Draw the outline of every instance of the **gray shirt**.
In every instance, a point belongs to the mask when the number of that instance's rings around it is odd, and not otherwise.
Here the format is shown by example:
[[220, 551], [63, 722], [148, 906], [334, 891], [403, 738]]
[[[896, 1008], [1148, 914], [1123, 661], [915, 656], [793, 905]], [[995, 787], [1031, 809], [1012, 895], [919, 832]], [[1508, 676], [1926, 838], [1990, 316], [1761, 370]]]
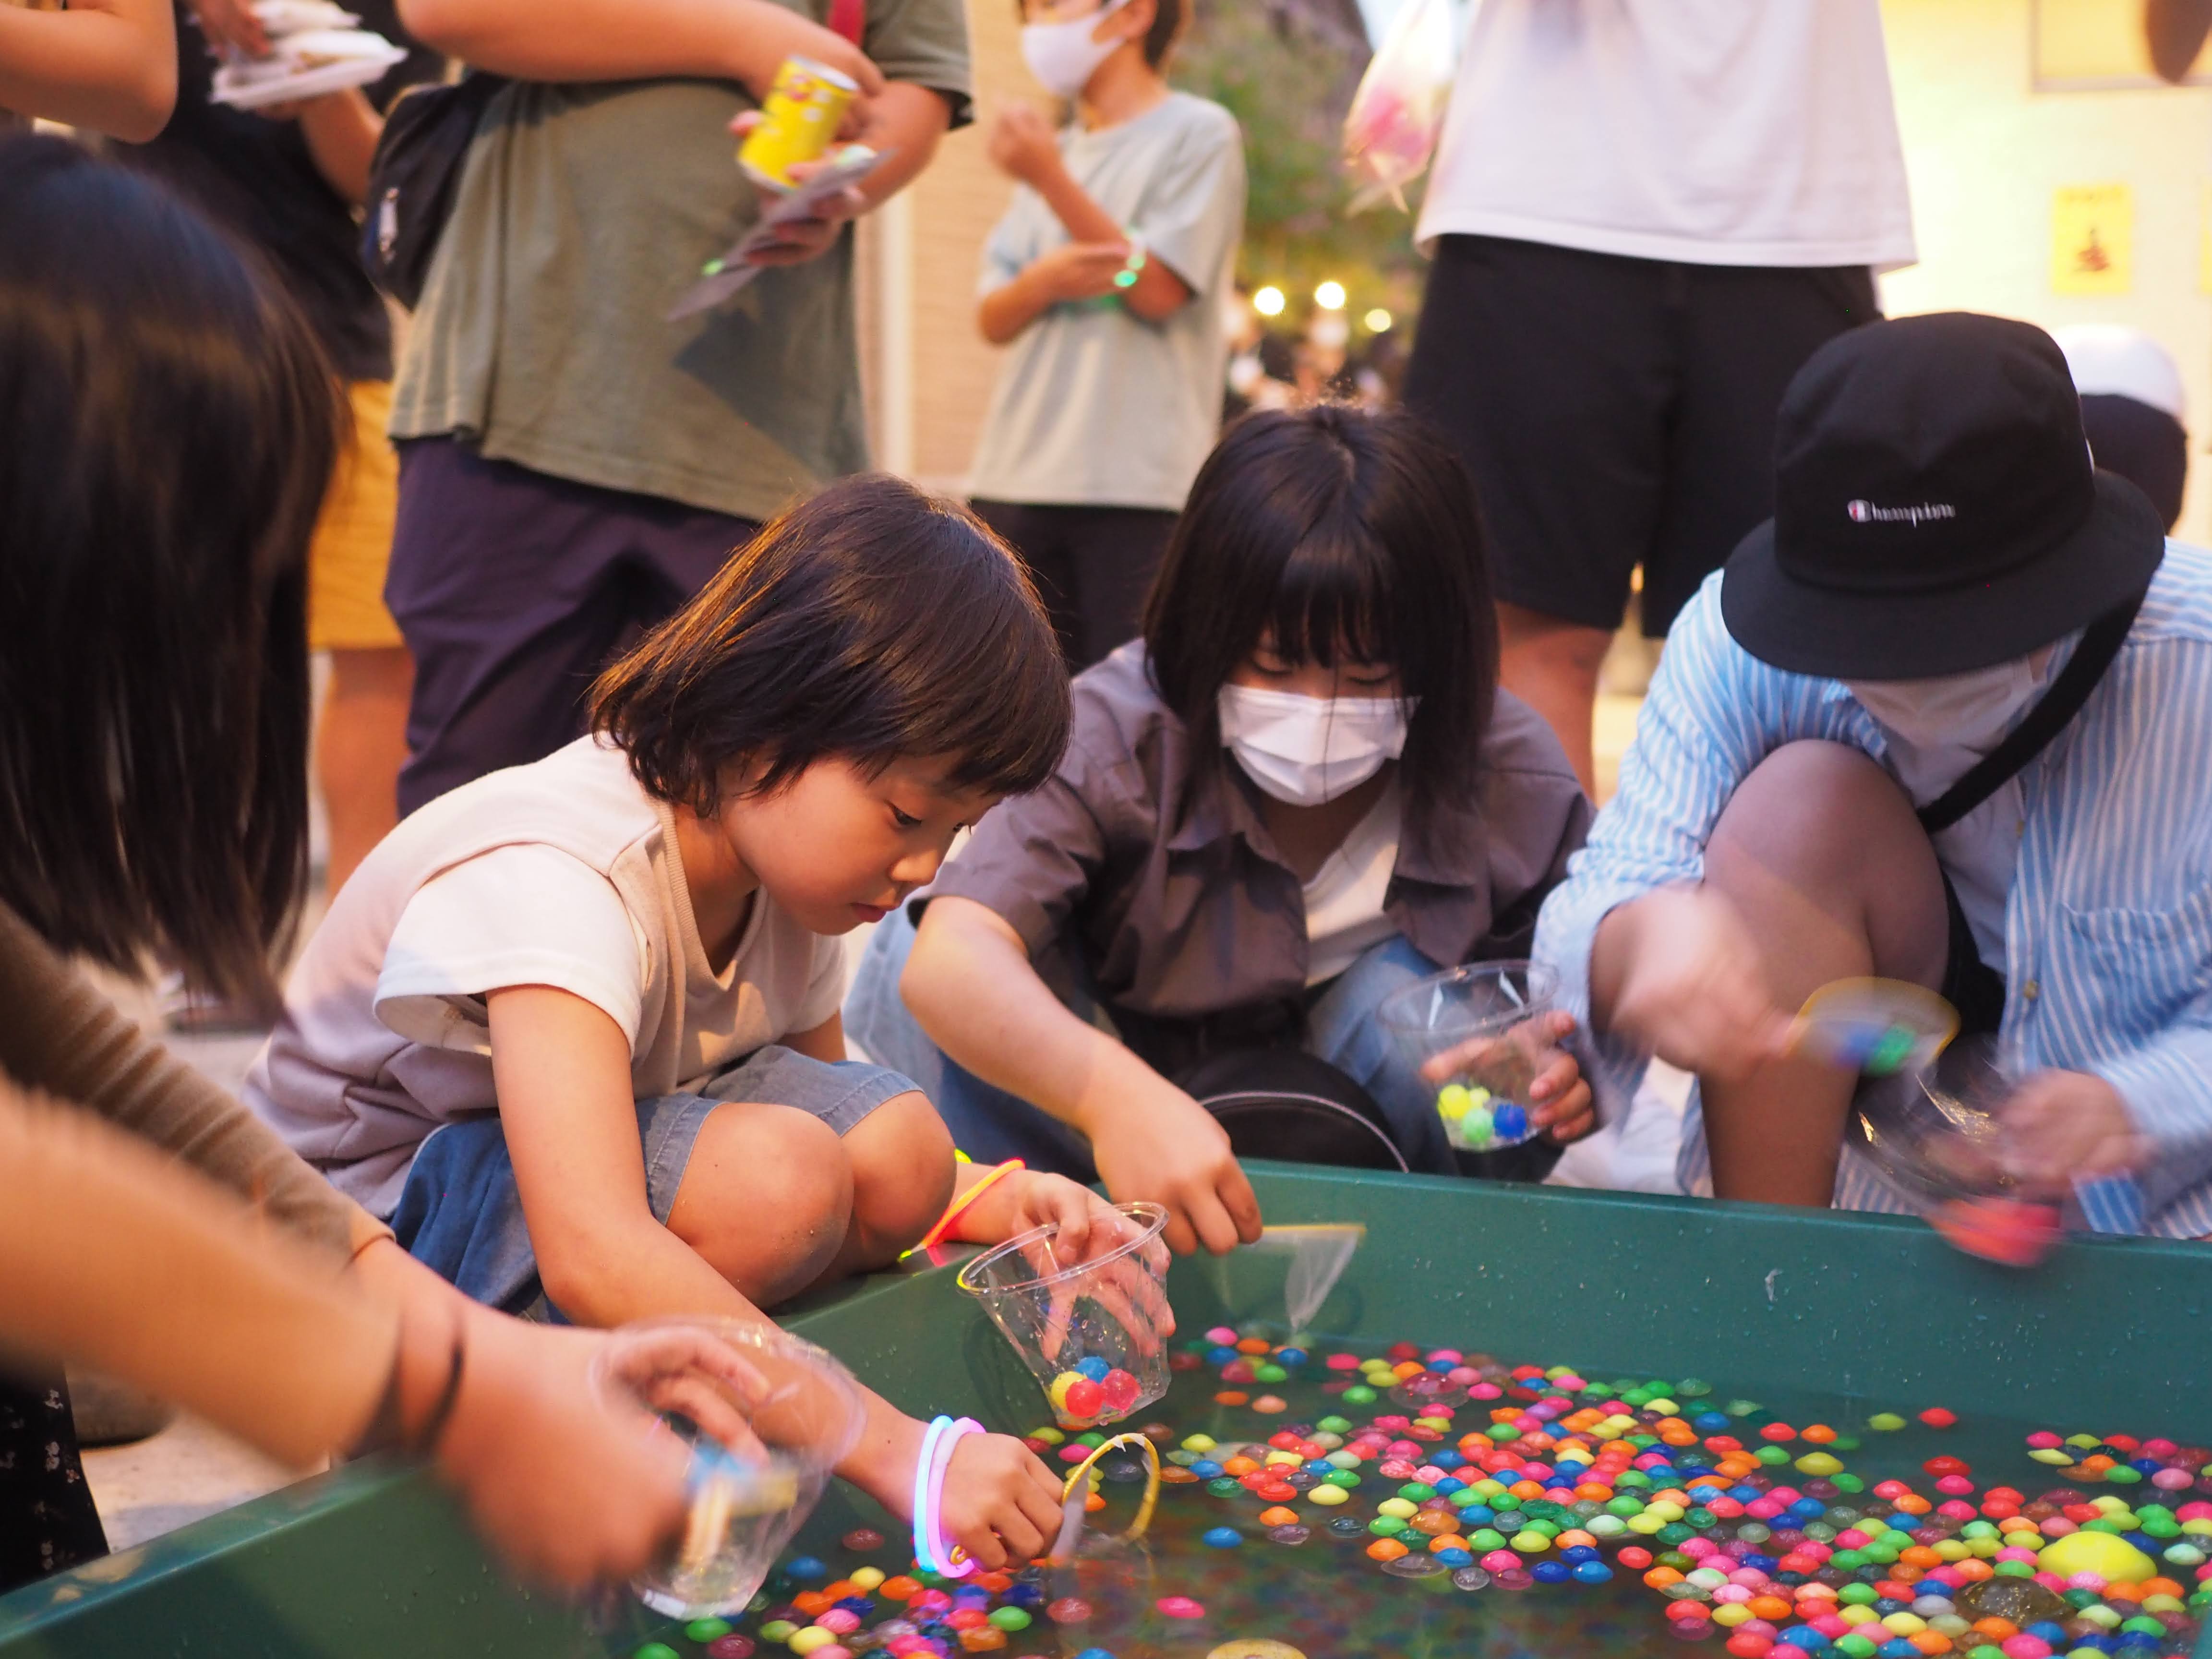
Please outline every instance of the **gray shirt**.
[[[1159, 323], [1138, 319], [1115, 297], [1053, 306], [1012, 343], [999, 378], [974, 466], [970, 489], [975, 497], [1027, 504], [1111, 506], [1178, 510], [1219, 428], [1226, 354], [1222, 318], [1243, 228], [1246, 185], [1241, 133], [1233, 117], [1217, 105], [1178, 91], [1134, 119], [1091, 132], [1073, 125], [1060, 133], [1060, 149], [1075, 182], [1192, 289], [1192, 299]], [[1041, 255], [1071, 239], [1042, 196], [1020, 184], [986, 247], [981, 290], [986, 294], [1009, 282]]]
[[[994, 807], [925, 896], [960, 896], [984, 904], [1012, 924], [1042, 969], [1054, 951], [1070, 951], [1119, 1025], [1200, 1023], [1305, 998], [1309, 950], [1301, 879], [1272, 843], [1249, 786], [1232, 765], [1197, 767], [1186, 729], [1151, 685], [1141, 641], [1123, 647], [1075, 679], [1072, 738], [1054, 775], [1039, 790]], [[1527, 955], [1538, 908], [1586, 835], [1592, 812], [1557, 738], [1525, 705], [1502, 690], [1485, 734], [1480, 797], [1472, 811], [1437, 810], [1425, 836], [1402, 841], [1383, 902], [1386, 912], [1407, 941], [1437, 963]]]
[[[736, 166], [729, 122], [754, 104], [742, 87], [725, 81], [666, 79], [603, 83], [511, 83], [495, 96], [473, 142], [402, 362], [391, 431], [398, 439], [451, 434], [479, 445], [483, 454], [588, 484], [653, 495], [748, 519], [765, 519], [822, 482], [867, 466], [856, 343], [851, 234], [807, 264], [766, 270], [723, 307], [671, 324], [665, 317], [709, 258], [728, 247], [757, 216], [756, 191]], [[965, 119], [969, 62], [960, 0], [869, 0], [863, 46], [889, 78], [942, 90]], [[781, 0], [792, 9], [822, 21], [828, 0]]]

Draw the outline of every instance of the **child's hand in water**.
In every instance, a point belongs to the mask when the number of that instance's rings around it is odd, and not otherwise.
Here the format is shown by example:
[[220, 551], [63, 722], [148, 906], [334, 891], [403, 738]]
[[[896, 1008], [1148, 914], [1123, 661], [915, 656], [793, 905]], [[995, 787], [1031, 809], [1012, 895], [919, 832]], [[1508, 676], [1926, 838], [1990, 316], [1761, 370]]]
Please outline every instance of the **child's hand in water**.
[[2115, 1089], [2102, 1079], [2080, 1073], [2050, 1069], [2030, 1076], [2007, 1103], [2002, 1112], [2005, 1164], [2014, 1177], [2032, 1188], [2055, 1195], [2064, 1194], [2076, 1177], [2090, 1179], [2130, 1173], [2142, 1167], [2152, 1150]]
[[1061, 1524], [1061, 1481], [1018, 1440], [1006, 1435], [969, 1435], [958, 1441], [945, 1477], [939, 1514], [945, 1537], [963, 1547], [986, 1571], [1024, 1565], [1048, 1549]]
[[[1561, 1046], [1577, 1028], [1573, 1016], [1554, 1011], [1526, 1021], [1498, 1036], [1475, 1039], [1434, 1056], [1419, 1068], [1424, 1080], [1437, 1087], [1469, 1079], [1482, 1083], [1486, 1074], [1515, 1086], [1526, 1076], [1525, 1097], [1531, 1109], [1531, 1121], [1561, 1145], [1580, 1139], [1595, 1127], [1594, 1097], [1574, 1055]], [[1522, 1098], [1522, 1088], [1510, 1086], [1502, 1091]]]

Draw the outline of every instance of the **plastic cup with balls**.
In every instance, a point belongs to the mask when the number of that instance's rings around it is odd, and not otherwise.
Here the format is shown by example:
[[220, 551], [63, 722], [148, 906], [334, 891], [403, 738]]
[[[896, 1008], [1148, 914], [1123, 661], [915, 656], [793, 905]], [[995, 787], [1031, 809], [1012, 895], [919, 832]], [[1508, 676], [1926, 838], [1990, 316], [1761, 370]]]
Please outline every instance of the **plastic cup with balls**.
[[1824, 985], [1807, 1000], [1793, 1025], [1790, 1040], [1794, 1051], [1870, 1078], [1904, 1076], [1931, 1067], [1960, 1030], [1958, 1012], [1942, 996], [1909, 981], [1877, 978], [1853, 978]]
[[700, 1317], [643, 1322], [617, 1329], [594, 1363], [592, 1379], [611, 1409], [648, 1412], [691, 1449], [689, 1515], [683, 1540], [665, 1559], [632, 1583], [640, 1598], [656, 1611], [685, 1620], [743, 1610], [763, 1583], [778, 1554], [821, 1498], [833, 1468], [856, 1443], [863, 1425], [862, 1392], [847, 1369], [828, 1352], [770, 1324]]
[[1382, 1000], [1375, 1016], [1408, 1065], [1437, 1090], [1436, 1104], [1449, 1145], [1464, 1152], [1486, 1152], [1527, 1142], [1539, 1133], [1530, 1088], [1557, 1045], [1547, 1017], [1554, 1012], [1558, 984], [1553, 970], [1532, 962], [1511, 959], [1466, 965], [1423, 978]]
[[1157, 1204], [1118, 1205], [1110, 1221], [1093, 1217], [1088, 1237], [1071, 1247], [1056, 1224], [1019, 1235], [967, 1264], [957, 1281], [975, 1297], [1038, 1382], [1063, 1428], [1085, 1429], [1121, 1420], [1164, 1395], [1170, 1381], [1164, 1337], [1173, 1330], [1164, 1285], [1170, 1255], [1162, 1238], [1167, 1212]]
[[1900, 1073], [1863, 1075], [1852, 1099], [1846, 1142], [1892, 1185], [1918, 1203], [1933, 1225], [1954, 1245], [1973, 1255], [2012, 1266], [2032, 1266], [2061, 1239], [2059, 1208], [2047, 1194], [2022, 1188], [2006, 1168], [2003, 1108], [2015, 1089], [2014, 1074], [1995, 1039], [1975, 1036], [1949, 1045], [1926, 1064]]

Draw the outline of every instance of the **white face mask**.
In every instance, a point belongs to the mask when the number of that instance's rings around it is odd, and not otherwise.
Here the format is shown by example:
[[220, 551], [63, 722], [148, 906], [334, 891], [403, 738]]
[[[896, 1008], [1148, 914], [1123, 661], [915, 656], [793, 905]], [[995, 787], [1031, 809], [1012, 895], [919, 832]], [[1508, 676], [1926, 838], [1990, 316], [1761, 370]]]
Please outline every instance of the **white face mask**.
[[1019, 40], [1023, 58], [1033, 75], [1052, 94], [1065, 100], [1078, 97], [1097, 69], [1124, 43], [1119, 37], [1094, 41], [1093, 33], [1103, 19], [1119, 9], [1125, 0], [1108, 0], [1106, 4], [1086, 16], [1060, 22], [1024, 24]]
[[1223, 741], [1241, 766], [1267, 793], [1290, 805], [1318, 805], [1343, 794], [1374, 775], [1385, 762], [1402, 756], [1409, 718], [1418, 701], [1382, 697], [1316, 698], [1294, 693], [1225, 684], [1218, 694], [1218, 714]]
[[1913, 681], [1847, 682], [1848, 690], [1891, 737], [1899, 776], [1916, 794], [1939, 793], [1993, 750], [2045, 688], [2053, 653], [2048, 647], [2026, 657], [1965, 674]]

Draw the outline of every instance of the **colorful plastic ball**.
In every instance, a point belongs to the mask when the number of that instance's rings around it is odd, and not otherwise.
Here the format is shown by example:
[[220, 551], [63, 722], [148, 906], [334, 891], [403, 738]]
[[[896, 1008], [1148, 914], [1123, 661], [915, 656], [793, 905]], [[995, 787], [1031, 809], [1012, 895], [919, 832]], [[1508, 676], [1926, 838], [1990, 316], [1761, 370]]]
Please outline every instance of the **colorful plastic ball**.
[[991, 1612], [988, 1616], [991, 1624], [1004, 1631], [1017, 1632], [1028, 1628], [1032, 1622], [1032, 1614], [1019, 1607], [1002, 1606]]
[[1525, 1108], [1510, 1102], [1498, 1105], [1492, 1115], [1492, 1127], [1497, 1139], [1509, 1141], [1519, 1139], [1528, 1133], [1529, 1126], [1528, 1115]]
[[1203, 1534], [1202, 1541], [1211, 1547], [1224, 1549], [1237, 1547], [1244, 1541], [1242, 1534], [1231, 1527], [1220, 1527], [1210, 1529]]
[[706, 1645], [707, 1659], [753, 1659], [755, 1644], [751, 1638], [741, 1634], [733, 1633], [717, 1638]]
[[1091, 1356], [1077, 1362], [1074, 1370], [1092, 1382], [1103, 1382], [1111, 1368], [1107, 1361], [1102, 1358]]

